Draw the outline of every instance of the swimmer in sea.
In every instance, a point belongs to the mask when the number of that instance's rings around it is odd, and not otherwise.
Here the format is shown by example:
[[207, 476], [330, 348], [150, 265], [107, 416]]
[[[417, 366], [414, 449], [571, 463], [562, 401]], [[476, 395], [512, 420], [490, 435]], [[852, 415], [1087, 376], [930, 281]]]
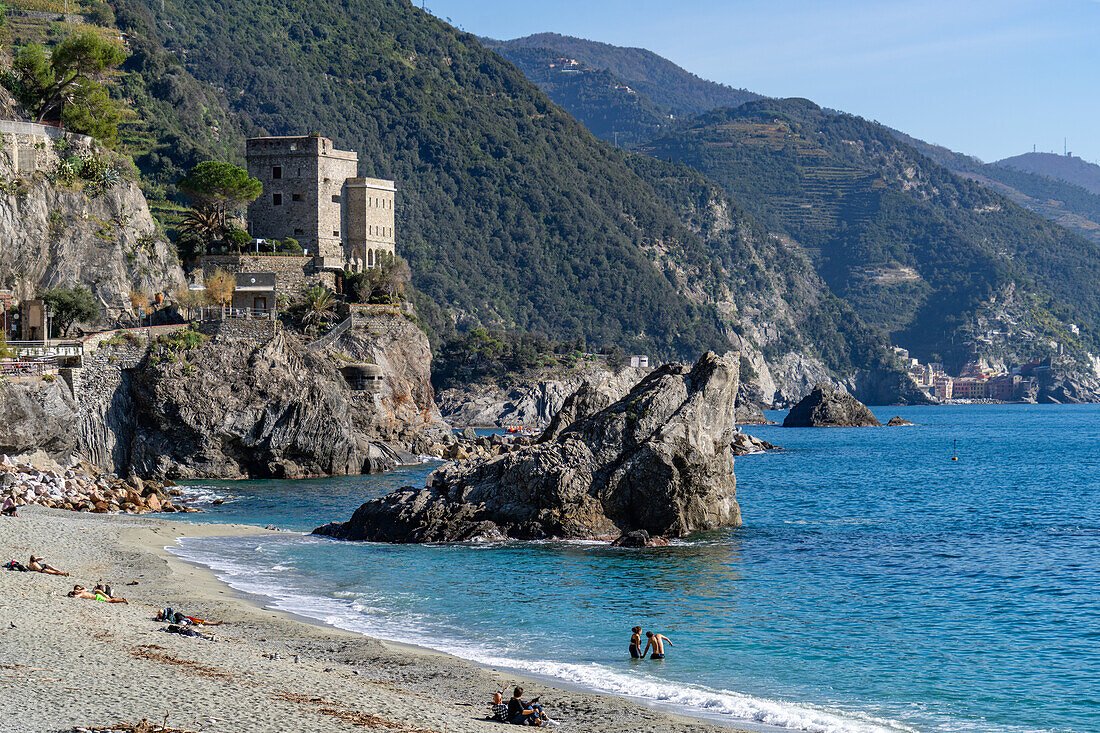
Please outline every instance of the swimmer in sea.
[[629, 650], [632, 659], [642, 658], [640, 640], [641, 626], [636, 626], [632, 628], [632, 635], [630, 639]]
[[648, 639], [647, 645], [642, 655], [643, 659], [652, 645], [653, 652], [649, 659], [665, 659], [664, 648], [664, 643], [668, 643], [671, 647], [673, 644], [669, 638], [658, 633], [650, 632], [645, 632]]

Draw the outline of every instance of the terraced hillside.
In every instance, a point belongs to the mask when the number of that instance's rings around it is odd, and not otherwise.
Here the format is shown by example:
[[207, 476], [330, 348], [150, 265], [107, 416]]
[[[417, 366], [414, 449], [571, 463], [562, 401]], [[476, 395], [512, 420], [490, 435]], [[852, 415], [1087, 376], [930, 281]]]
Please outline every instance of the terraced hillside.
[[835, 293], [847, 300], [861, 316], [922, 357], [938, 356], [955, 363], [970, 357], [972, 345], [964, 330], [978, 308], [1011, 285], [1035, 293], [1059, 321], [1085, 324], [1092, 342], [1100, 319], [1100, 295], [1094, 285], [1100, 275], [1100, 247], [1026, 211], [987, 187], [955, 175], [901, 142], [886, 128], [851, 116], [826, 111], [805, 100], [765, 100], [697, 116], [682, 129], [642, 148], [649, 155], [690, 165], [722, 184], [738, 203], [769, 226], [786, 233], [812, 254], [817, 268]]

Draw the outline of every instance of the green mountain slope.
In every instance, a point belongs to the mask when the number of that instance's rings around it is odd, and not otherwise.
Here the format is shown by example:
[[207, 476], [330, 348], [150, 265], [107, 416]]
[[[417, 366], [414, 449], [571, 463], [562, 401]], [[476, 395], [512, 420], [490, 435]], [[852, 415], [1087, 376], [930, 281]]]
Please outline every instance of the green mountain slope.
[[760, 99], [761, 95], [741, 89], [736, 89], [700, 78], [662, 57], [646, 49], [616, 46], [553, 33], [542, 33], [492, 44], [511, 60], [510, 51], [517, 49], [546, 49], [561, 57], [571, 58], [592, 69], [605, 70], [651, 100], [659, 107], [677, 116], [685, 116], [720, 107], [735, 107], [745, 102]]
[[[951, 151], [943, 147], [930, 144], [895, 130], [894, 135], [900, 140], [953, 172], [986, 185], [1003, 194], [1019, 205], [1100, 245], [1100, 196], [1075, 184], [1018, 168], [995, 163], [987, 164], [973, 157]], [[1053, 156], [1060, 159], [1064, 156]]]
[[1059, 155], [1051, 153], [1028, 153], [996, 161], [990, 165], [999, 167], [1013, 169], [1048, 177], [1082, 187], [1092, 193], [1100, 195], [1100, 166], [1069, 155]]
[[700, 115], [683, 131], [658, 140], [644, 150], [654, 156], [691, 165], [722, 184], [739, 203], [769, 226], [787, 233], [811, 252], [824, 279], [868, 321], [924, 357], [938, 354], [955, 363], [969, 357], [971, 347], [962, 337], [976, 310], [1010, 288], [1031, 290], [1055, 315], [1084, 325], [1092, 335], [1100, 321], [1100, 295], [1094, 286], [1100, 273], [1100, 247], [1029, 213], [988, 188], [955, 175], [898, 140], [888, 128], [851, 116], [826, 111], [805, 100], [766, 100]]
[[561, 52], [551, 49], [511, 45], [507, 43], [489, 42], [488, 47], [498, 52], [519, 68], [529, 80], [535, 84], [555, 102], [584, 124], [596, 136], [626, 149], [631, 149], [654, 138], [673, 125], [668, 109], [660, 106], [645, 94], [638, 91], [608, 70], [594, 68], [581, 64], [575, 66], [561, 63]]

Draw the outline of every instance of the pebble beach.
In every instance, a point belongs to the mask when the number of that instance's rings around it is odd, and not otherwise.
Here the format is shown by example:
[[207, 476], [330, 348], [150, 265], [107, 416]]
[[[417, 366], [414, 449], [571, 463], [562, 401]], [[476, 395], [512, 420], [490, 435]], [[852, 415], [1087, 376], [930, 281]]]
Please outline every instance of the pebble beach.
[[[730, 729], [661, 712], [626, 699], [558, 688], [507, 671], [483, 668], [451, 656], [353, 634], [266, 609], [236, 594], [205, 569], [177, 559], [165, 550], [181, 536], [265, 534], [259, 527], [178, 523], [148, 516], [82, 513], [25, 505], [16, 517], [0, 517], [0, 546], [8, 557], [24, 564], [33, 553], [71, 577], [0, 571], [0, 731], [130, 731], [142, 721], [184, 732], [294, 731], [309, 732], [369, 730], [452, 733], [501, 730], [501, 724], [487, 720], [489, 697], [502, 686], [524, 685], [527, 697], [538, 696], [563, 729], [582, 731], [653, 731], [657, 733], [698, 733]], [[179, 636], [154, 620], [158, 610], [169, 606], [191, 616], [225, 622], [222, 626], [197, 627], [215, 639]], [[101, 580], [130, 603], [109, 604], [65, 596], [77, 582], [89, 588]]]

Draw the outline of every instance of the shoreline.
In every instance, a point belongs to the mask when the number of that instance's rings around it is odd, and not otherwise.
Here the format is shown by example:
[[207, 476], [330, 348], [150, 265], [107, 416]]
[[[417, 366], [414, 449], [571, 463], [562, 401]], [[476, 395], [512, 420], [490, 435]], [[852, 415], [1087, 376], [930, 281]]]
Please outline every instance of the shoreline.
[[[505, 682], [524, 685], [527, 697], [542, 695], [551, 717], [578, 731], [644, 730], [659, 733], [728, 733], [740, 724], [759, 731], [768, 727], [682, 716], [636, 700], [580, 689], [557, 680], [479, 665], [445, 653], [400, 642], [383, 641], [264, 605], [262, 597], [249, 597], [220, 580], [211, 569], [176, 556], [166, 548], [182, 537], [277, 534], [251, 525], [184, 523], [146, 516], [85, 514], [25, 506], [17, 518], [0, 518], [0, 546], [21, 563], [32, 552], [72, 577], [12, 572], [0, 572], [0, 596], [8, 600], [0, 612], [0, 693], [26, 731], [56, 731], [149, 720], [189, 731], [346, 731], [366, 728], [414, 733], [499, 730], [501, 724], [487, 720], [489, 696]], [[165, 605], [197, 617], [227, 621], [224, 626], [197, 627], [216, 636], [217, 642], [169, 634], [152, 617]], [[131, 602], [126, 606], [65, 597], [76, 582], [91, 588], [101, 578]]]

